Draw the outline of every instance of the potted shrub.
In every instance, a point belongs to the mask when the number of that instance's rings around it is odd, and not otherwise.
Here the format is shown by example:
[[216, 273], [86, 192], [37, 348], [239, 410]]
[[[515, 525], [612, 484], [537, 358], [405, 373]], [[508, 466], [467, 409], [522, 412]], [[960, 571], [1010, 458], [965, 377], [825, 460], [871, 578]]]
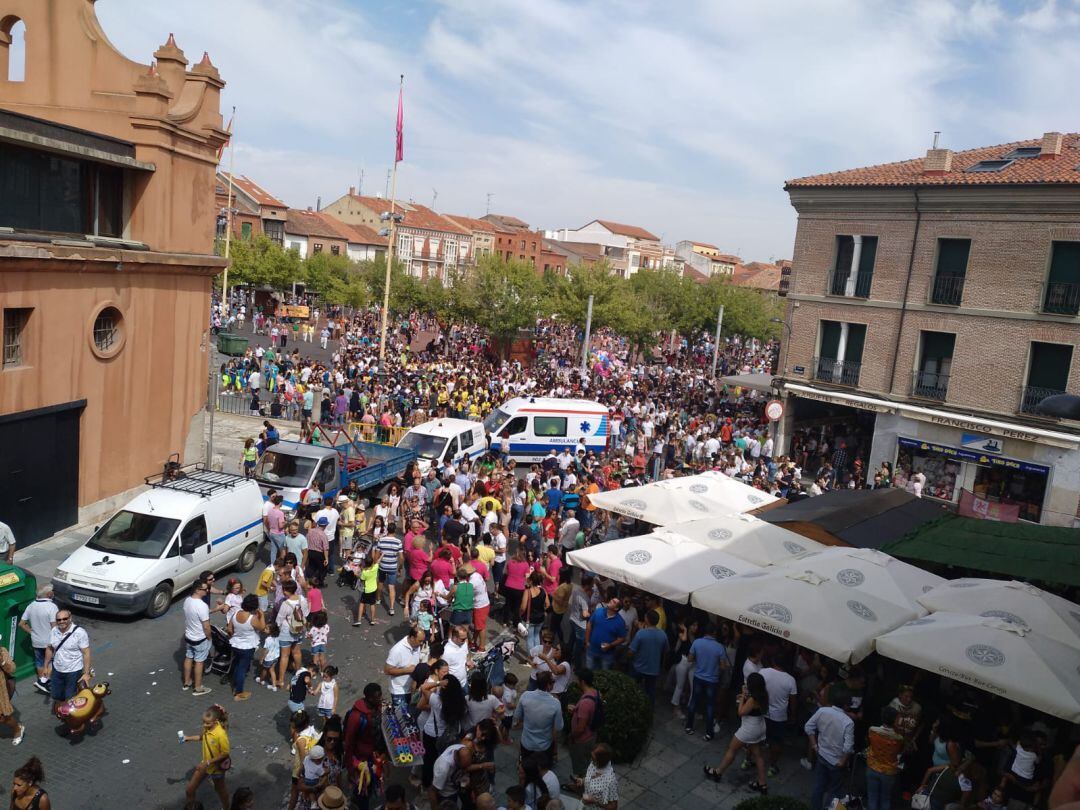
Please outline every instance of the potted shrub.
[[[630, 677], [620, 672], [609, 670], [594, 671], [595, 686], [600, 694], [603, 707], [604, 719], [598, 734], [598, 740], [609, 745], [613, 749], [615, 763], [631, 762], [636, 759], [646, 744], [653, 719], [653, 707], [641, 687]], [[567, 690], [568, 704], [575, 704], [580, 697], [580, 690], [574, 681]], [[566, 727], [570, 728], [569, 714], [566, 719]]]

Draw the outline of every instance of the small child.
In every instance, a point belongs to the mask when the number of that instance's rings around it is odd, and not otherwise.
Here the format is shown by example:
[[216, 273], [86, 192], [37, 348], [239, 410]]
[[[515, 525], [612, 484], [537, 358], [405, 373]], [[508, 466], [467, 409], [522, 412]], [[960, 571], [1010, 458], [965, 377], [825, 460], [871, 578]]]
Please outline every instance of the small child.
[[513, 717], [518, 699], [518, 694], [517, 690], [518, 680], [517, 676], [511, 672], [506, 672], [502, 686], [493, 688], [493, 693], [500, 698], [504, 710], [501, 723], [505, 733], [509, 735], [513, 722]]
[[370, 551], [365, 558], [364, 566], [360, 573], [357, 587], [361, 594], [357, 607], [356, 619], [353, 624], [357, 627], [361, 625], [365, 608], [369, 611], [369, 625], [376, 625], [375, 612], [377, 597], [378, 560]]
[[430, 640], [432, 627], [434, 621], [434, 617], [430, 600], [425, 599], [420, 602], [419, 609], [414, 619], [414, 624], [425, 632], [425, 638]]
[[335, 679], [338, 672], [336, 667], [329, 665], [322, 668], [322, 677], [315, 689], [318, 695], [317, 706], [318, 714], [324, 718], [328, 718], [332, 715], [337, 713], [338, 693], [338, 686]]
[[304, 787], [314, 793], [319, 786], [327, 772], [325, 761], [325, 749], [319, 745], [314, 745], [309, 750], [303, 761], [302, 776]]
[[242, 583], [238, 578], [232, 577], [227, 581], [225, 601], [226, 611], [226, 620], [231, 622], [235, 615], [241, 608], [241, 604], [246, 593]]
[[[255, 446], [255, 440], [252, 438], [247, 438], [242, 451], [241, 467], [246, 478], [253, 478], [258, 458], [258, 452]], [[251, 406], [252, 410], [258, 410], [258, 396], [256, 392], [253, 396]]]
[[320, 670], [326, 665], [326, 647], [330, 630], [326, 611], [322, 609], [313, 610], [308, 617], [308, 627], [306, 634], [312, 645], [313, 665]]
[[989, 796], [985, 797], [978, 805], [979, 810], [1006, 810], [1007, 806], [1004, 792], [1001, 787], [996, 787]]
[[290, 682], [288, 698], [288, 705], [290, 712], [294, 714], [299, 711], [305, 708], [305, 701], [308, 694], [313, 693], [311, 688], [312, 680], [311, 672], [305, 667], [301, 666], [294, 674]]
[[1039, 757], [1035, 735], [1031, 730], [1024, 730], [1018, 735], [1009, 769], [1002, 778], [999, 786], [1005, 790], [1010, 783], [1025, 791], [1030, 791], [1035, 782], [1036, 767], [1039, 762]]
[[322, 593], [320, 588], [313, 584], [304, 594], [304, 598], [308, 600], [309, 611], [314, 612], [322, 612], [324, 609], [324, 602]]
[[506, 791], [506, 799], [507, 801], [505, 810], [523, 810], [526, 808], [525, 797], [525, 789], [520, 785], [510, 785]]
[[277, 691], [279, 686], [278, 677], [278, 664], [280, 656], [280, 645], [278, 637], [280, 633], [280, 628], [276, 622], [267, 625], [267, 634], [262, 645], [264, 652], [262, 663], [262, 676], [255, 678], [256, 682], [265, 685], [271, 691]]

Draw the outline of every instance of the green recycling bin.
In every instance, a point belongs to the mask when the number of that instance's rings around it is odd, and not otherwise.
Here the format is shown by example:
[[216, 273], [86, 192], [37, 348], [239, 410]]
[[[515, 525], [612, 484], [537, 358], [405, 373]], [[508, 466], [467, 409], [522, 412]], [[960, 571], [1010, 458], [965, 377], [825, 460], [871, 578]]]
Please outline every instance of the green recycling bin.
[[219, 352], [226, 355], [235, 357], [243, 355], [247, 349], [249, 344], [248, 338], [243, 336], [230, 333], [219, 333], [217, 337], [217, 347]]
[[17, 566], [0, 564], [0, 644], [8, 649], [16, 663], [16, 679], [32, 675], [35, 671], [30, 635], [19, 629], [18, 623], [27, 605], [35, 600], [37, 588], [36, 578], [33, 574]]

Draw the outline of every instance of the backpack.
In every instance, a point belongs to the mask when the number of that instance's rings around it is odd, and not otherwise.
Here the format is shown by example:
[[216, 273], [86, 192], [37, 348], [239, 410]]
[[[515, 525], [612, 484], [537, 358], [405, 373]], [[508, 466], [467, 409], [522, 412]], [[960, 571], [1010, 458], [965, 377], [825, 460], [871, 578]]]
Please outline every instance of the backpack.
[[599, 732], [604, 720], [604, 705], [598, 691], [596, 695], [584, 695], [581, 699], [590, 699], [594, 701], [595, 706], [594, 711], [589, 724], [589, 729], [594, 732]]

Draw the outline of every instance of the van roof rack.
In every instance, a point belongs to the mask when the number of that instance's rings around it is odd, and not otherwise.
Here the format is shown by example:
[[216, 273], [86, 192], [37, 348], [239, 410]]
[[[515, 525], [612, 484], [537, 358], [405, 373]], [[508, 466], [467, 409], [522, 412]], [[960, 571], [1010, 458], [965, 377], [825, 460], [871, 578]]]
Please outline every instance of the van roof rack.
[[247, 480], [243, 475], [212, 470], [201, 463], [183, 466], [167, 463], [161, 473], [143, 479], [148, 486], [157, 489], [167, 489], [195, 494], [206, 498], [223, 489], [229, 489]]

